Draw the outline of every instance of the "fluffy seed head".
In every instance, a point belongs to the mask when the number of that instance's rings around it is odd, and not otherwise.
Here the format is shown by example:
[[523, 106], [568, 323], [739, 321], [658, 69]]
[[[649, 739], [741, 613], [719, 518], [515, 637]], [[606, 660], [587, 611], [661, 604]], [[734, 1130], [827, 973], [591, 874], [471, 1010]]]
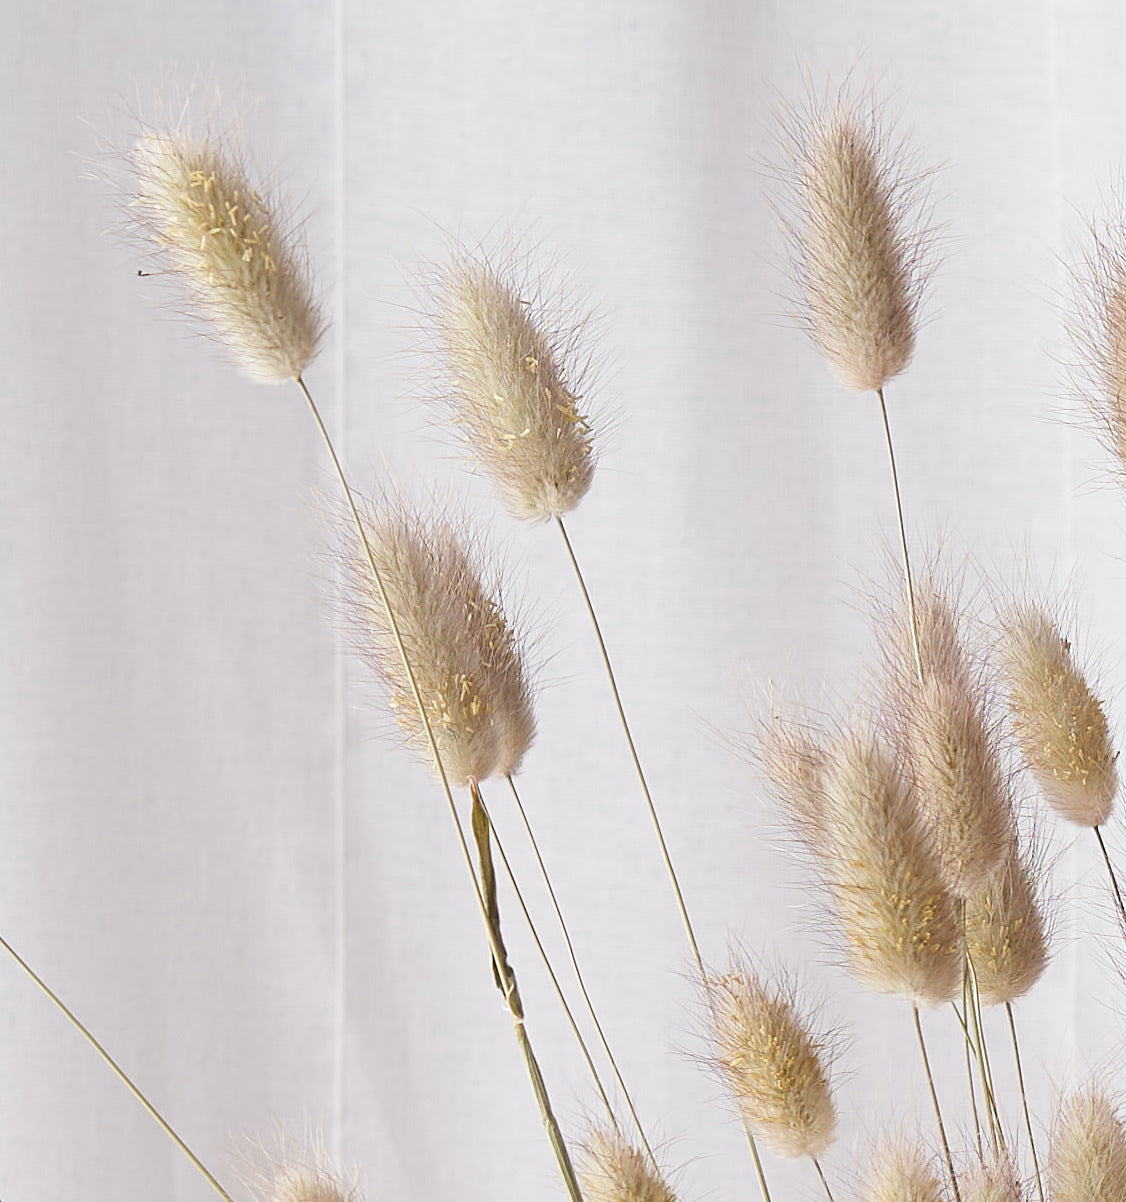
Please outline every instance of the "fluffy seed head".
[[986, 1159], [979, 1161], [965, 1177], [962, 1186], [963, 1202], [1023, 1202], [1025, 1191], [1016, 1164], [1008, 1153], [989, 1154]]
[[1066, 322], [1076, 350], [1077, 360], [1073, 373], [1076, 389], [1087, 408], [1107, 450], [1113, 455], [1119, 479], [1126, 479], [1126, 215], [1119, 195], [1108, 214], [1091, 222], [1081, 264], [1073, 273], [1075, 304]]
[[645, 1154], [631, 1144], [614, 1128], [594, 1126], [588, 1132], [581, 1151], [580, 1174], [585, 1202], [676, 1202], [675, 1194]]
[[1004, 619], [1004, 652], [1008, 670], [1012, 721], [1023, 756], [1052, 808], [1063, 818], [1082, 826], [1100, 826], [1110, 815], [1118, 784], [1113, 750], [1104, 709], [1073, 660], [1070, 643], [1063, 638], [1050, 616], [1041, 608], [1029, 602], [1011, 609]]
[[264, 1202], [357, 1202], [356, 1193], [333, 1176], [319, 1168], [299, 1167], [283, 1169], [273, 1182], [270, 1191], [264, 1198]]
[[1099, 1087], [1093, 1086], [1066, 1096], [1061, 1103], [1052, 1137], [1048, 1170], [1049, 1189], [1052, 1202], [1126, 1202], [1126, 1133], [1116, 1108], [1106, 1093]]
[[918, 221], [920, 181], [908, 171], [902, 151], [889, 150], [874, 98], [853, 99], [843, 91], [834, 99], [811, 103], [809, 113], [792, 116], [784, 139], [794, 161], [790, 171], [796, 188], [799, 213], [788, 221], [809, 330], [840, 384], [854, 390], [877, 390], [907, 367], [913, 353], [929, 237]]
[[728, 974], [709, 977], [707, 985], [715, 1066], [751, 1132], [776, 1153], [785, 1157], [820, 1156], [835, 1137], [837, 1116], [827, 1075], [825, 1041], [814, 1036], [798, 1011], [793, 988], [786, 982], [767, 982], [743, 961], [736, 960]]
[[997, 732], [987, 723], [988, 694], [980, 675], [974, 673], [970, 654], [961, 637], [959, 616], [947, 589], [940, 587], [933, 576], [921, 575], [915, 587], [916, 621], [923, 676], [920, 682], [908, 616], [903, 606], [887, 608], [880, 624], [888, 667], [884, 689], [887, 727], [902, 760], [909, 766], [922, 822], [946, 887], [962, 900], [983, 889], [1009, 853], [1015, 838], [1012, 805], [1001, 761]]
[[290, 1140], [279, 1128], [275, 1138], [267, 1144], [255, 1143], [247, 1154], [244, 1172], [244, 1183], [254, 1202], [362, 1202], [362, 1194], [357, 1176], [353, 1174], [347, 1178], [333, 1166], [324, 1148], [323, 1140], [319, 1134], [309, 1133], [303, 1141]]
[[870, 1165], [862, 1197], [865, 1202], [946, 1202], [946, 1191], [932, 1157], [916, 1144], [897, 1139], [885, 1143], [877, 1149]]
[[[385, 586], [447, 776], [454, 785], [516, 772], [535, 735], [532, 689], [520, 641], [503, 612], [498, 588], [484, 584], [475, 545], [463, 524], [444, 514], [423, 514], [402, 504], [386, 503], [378, 508], [360, 503], [367, 538]], [[419, 712], [368, 559], [349, 516], [340, 515], [340, 552], [348, 583], [345, 620], [357, 651], [387, 683], [392, 709], [409, 745], [429, 765], [431, 756]]]
[[278, 202], [251, 183], [243, 151], [229, 138], [175, 128], [146, 129], [126, 155], [133, 178], [129, 213], [155, 253], [157, 265], [179, 285], [190, 311], [224, 344], [247, 375], [260, 381], [279, 381], [299, 376], [318, 354], [326, 323], [315, 293], [300, 224], [288, 219]]
[[965, 914], [966, 951], [972, 962], [982, 1003], [986, 1005], [1009, 1003], [1026, 994], [1040, 978], [1048, 962], [1048, 937], [1042, 901], [1038, 893], [1034, 859], [1014, 848], [983, 889], [966, 899]]
[[753, 751], [766, 773], [774, 792], [799, 835], [809, 844], [816, 842], [823, 823], [823, 784], [827, 758], [823, 733], [807, 723], [803, 725], [773, 713], [758, 724]]
[[473, 455], [493, 481], [506, 508], [518, 519], [541, 521], [559, 517], [576, 507], [591, 485], [595, 464], [594, 433], [580, 395], [584, 371], [580, 348], [583, 321], [568, 327], [552, 314], [534, 280], [522, 285], [513, 270], [499, 267], [487, 259], [460, 254], [434, 277], [433, 320], [445, 376], [444, 398]]
[[824, 827], [818, 850], [831, 888], [853, 975], [870, 989], [929, 1006], [951, 1000], [962, 982], [960, 926], [954, 900], [944, 885], [920, 823], [913, 792], [873, 736], [854, 732], [841, 739], [833, 750], [825, 780]]

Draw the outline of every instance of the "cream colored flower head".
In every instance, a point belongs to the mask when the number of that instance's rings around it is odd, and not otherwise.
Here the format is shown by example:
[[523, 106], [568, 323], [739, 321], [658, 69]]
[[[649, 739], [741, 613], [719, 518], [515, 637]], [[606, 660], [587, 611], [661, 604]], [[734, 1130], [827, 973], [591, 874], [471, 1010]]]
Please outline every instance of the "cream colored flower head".
[[582, 349], [586, 319], [567, 318], [549, 297], [546, 282], [519, 268], [517, 256], [497, 260], [460, 251], [442, 268], [434, 271], [430, 283], [430, 314], [441, 377], [438, 394], [463, 435], [473, 457], [491, 479], [505, 507], [516, 518], [541, 522], [562, 516], [579, 504], [592, 483], [596, 459], [595, 434], [583, 383], [589, 376], [589, 358]]
[[921, 175], [911, 170], [904, 149], [890, 146], [878, 103], [870, 93], [851, 94], [843, 87], [833, 98], [811, 99], [805, 112], [791, 111], [784, 119], [782, 142], [790, 161], [785, 169], [795, 193], [792, 210], [782, 216], [793, 247], [793, 262], [803, 301], [802, 317], [838, 382], [853, 390], [877, 390], [907, 367], [914, 349], [920, 307], [933, 238], [922, 222], [926, 205]]
[[1049, 1191], [1052, 1202], [1126, 1202], [1126, 1132], [1116, 1102], [1103, 1087], [1094, 1084], [1065, 1096], [1061, 1101], [1052, 1133], [1048, 1170]]
[[150, 250], [155, 273], [167, 277], [179, 290], [187, 311], [223, 344], [246, 375], [270, 383], [299, 377], [318, 354], [327, 324], [315, 291], [301, 223], [293, 219], [277, 196], [252, 179], [246, 153], [232, 136], [170, 124], [164, 127], [145, 127], [125, 156], [130, 173], [128, 215]]
[[729, 972], [709, 976], [706, 985], [714, 1066], [751, 1133], [779, 1155], [787, 1157], [820, 1157], [836, 1136], [837, 1114], [828, 1076], [832, 1052], [829, 1040], [814, 1033], [806, 1017], [801, 1014], [793, 985], [783, 974], [770, 981], [741, 957], [735, 956]]
[[[487, 580], [481, 546], [464, 520], [438, 510], [421, 511], [391, 500], [376, 506], [357, 499], [368, 542], [378, 567], [445, 772], [451, 783], [459, 785], [517, 771], [535, 735], [534, 698], [522, 642], [504, 611], [499, 582]], [[344, 619], [354, 647], [388, 686], [392, 709], [410, 747], [428, 764], [434, 763], [419, 709], [388, 614], [351, 516], [341, 513], [338, 524], [341, 561], [347, 583]]]
[[585, 1202], [676, 1202], [676, 1195], [657, 1166], [649, 1159], [648, 1155], [632, 1144], [618, 1130], [608, 1126], [593, 1125], [589, 1128], [580, 1150], [580, 1177]]
[[861, 1196], [863, 1202], [948, 1202], [948, 1193], [936, 1160], [917, 1140], [909, 1140], [901, 1135], [882, 1139], [876, 1148], [869, 1166]]

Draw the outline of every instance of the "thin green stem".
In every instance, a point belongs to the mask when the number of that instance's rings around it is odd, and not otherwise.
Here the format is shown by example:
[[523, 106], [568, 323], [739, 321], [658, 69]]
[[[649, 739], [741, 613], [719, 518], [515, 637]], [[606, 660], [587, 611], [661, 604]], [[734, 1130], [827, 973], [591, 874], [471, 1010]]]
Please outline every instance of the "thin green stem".
[[961, 1202], [961, 1196], [948, 1140], [923, 1035], [918, 1004], [913, 1004], [912, 1008], [918, 1045], [922, 1059], [938, 1130], [954, 1194], [955, 1202]]
[[525, 1061], [549, 1139], [568, 1193], [573, 1202], [582, 1202], [581, 1191], [551, 1107], [541, 1073], [525, 1029], [525, 1021], [514, 974], [507, 966], [507, 959], [481, 887], [434, 734], [385, 584], [352, 493], [333, 443], [313, 398], [301, 376], [296, 376], [295, 381], [303, 394], [322, 438], [344, 494], [401, 659], [454, 826], [484, 924], [496, 974], [505, 984], [503, 991], [514, 1024], [517, 1041]]
[[1025, 1087], [1019, 1046], [1013, 1010], [1011, 1002], [1006, 1002], [1005, 1006], [1007, 1014], [1022, 1105], [1024, 1119], [1030, 1148], [1038, 1194], [1041, 1202], [1045, 1202], [1045, 1197]]
[[[595, 635], [618, 715], [657, 839], [661, 855], [673, 889], [683, 926], [700, 978], [702, 988], [714, 1020], [715, 1009], [707, 974], [679, 881], [640, 760], [625, 711], [608, 651], [586, 583], [561, 516], [557, 515], [555, 520], [577, 579]], [[758, 1185], [764, 1202], [772, 1202], [756, 1141], [744, 1119], [743, 1127], [752, 1159]]]
[[600, 1098], [615, 1130], [620, 1130], [615, 1113], [584, 1037], [572, 1011], [526, 903], [496, 827], [485, 804], [479, 784], [477, 788], [477, 799], [487, 819], [492, 838], [526, 923], [568, 1022], [579, 1046]]
[[7, 941], [0, 937], [0, 945], [85, 1039], [180, 1150], [224, 1202], [233, 1202], [230, 1196], [171, 1126], [89, 1030], [63, 1002]]
[[623, 1096], [641, 1141], [655, 1169], [659, 1167], [630, 1094], [590, 997], [564, 916], [531, 824], [513, 779], [509, 773], [506, 778], [553, 907], [568, 953], [575, 978], [600, 1041], [604, 1053]]
[[1126, 934], [1126, 911], [1115, 871], [1103, 838], [1100, 825], [1093, 828], [1096, 837], [1108, 872], [1124, 934]]

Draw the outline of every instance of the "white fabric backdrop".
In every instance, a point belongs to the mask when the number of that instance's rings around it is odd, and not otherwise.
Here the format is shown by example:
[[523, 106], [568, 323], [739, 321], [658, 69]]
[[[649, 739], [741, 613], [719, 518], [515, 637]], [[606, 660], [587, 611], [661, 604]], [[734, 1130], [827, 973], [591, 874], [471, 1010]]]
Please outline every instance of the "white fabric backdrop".
[[[912, 537], [920, 548], [941, 530], [998, 574], [1074, 580], [1083, 626], [1120, 694], [1125, 531], [1120, 493], [1086, 488], [1103, 466], [1091, 436], [1061, 423], [1060, 254], [1119, 166], [1126, 100], [1118, 58], [1126, 17], [1110, 2], [970, 3], [517, 2], [161, 4], [9, 6], [0, 90], [7, 169], [0, 244], [4, 437], [0, 441], [0, 628], [8, 670], [0, 675], [0, 930], [68, 1000], [224, 1181], [244, 1137], [316, 1123], [335, 1152], [363, 1167], [372, 1199], [559, 1197], [560, 1190], [488, 967], [483, 937], [439, 793], [381, 729], [370, 686], [323, 621], [317, 527], [305, 504], [309, 486], [332, 483], [296, 390], [251, 385], [152, 304], [134, 254], [102, 234], [116, 219], [105, 188], [81, 179], [99, 132], [121, 137], [160, 79], [205, 74], [241, 103], [256, 153], [308, 201], [312, 250], [334, 319], [329, 348], [309, 374], [361, 486], [394, 472], [423, 490], [458, 470], [418, 403], [408, 274], [453, 232], [475, 241], [513, 223], [558, 252], [600, 311], [607, 366], [597, 398], [618, 418], [593, 490], [571, 522], [706, 955], [721, 957], [729, 937], [807, 968], [812, 990], [849, 1034], [841, 1071], [842, 1139], [826, 1163], [843, 1194], [868, 1135], [890, 1120], [928, 1122], [905, 1007], [862, 995], [831, 962], [759, 785], [716, 735], [743, 731], [746, 680], [784, 679], [810, 697], [849, 695], [870, 651], [855, 586], [879, 571], [894, 530], [877, 413], [871, 399], [842, 394], [802, 335], [780, 318], [780, 245], [765, 200], [771, 104], [851, 69], [878, 74], [928, 160], [946, 164], [936, 187], [948, 239], [914, 366], [889, 389]], [[523, 779], [604, 1019], [644, 1116], [666, 1140], [687, 1198], [746, 1196], [754, 1189], [739, 1132], [692, 1059], [699, 1051], [684, 943], [564, 555], [551, 530], [519, 528], [496, 509], [482, 481], [456, 475], [526, 582], [546, 663], [538, 742]], [[63, 1020], [5, 958], [0, 960], [0, 1199], [206, 1199], [208, 1189]], [[1021, 1012], [1033, 1099], [1043, 1118], [1052, 1082], [1112, 1059], [1120, 1044], [1121, 992], [1108, 968], [1111, 927], [1092, 849], [1062, 841], [1055, 869], [1069, 912], [1050, 974]], [[570, 1130], [595, 1101], [513, 915], [506, 925], [547, 1079]], [[932, 1020], [952, 1125], [964, 1126], [953, 1029]], [[808, 1171], [770, 1161], [777, 1197], [814, 1195]], [[501, 829], [516, 831], [498, 792]]]

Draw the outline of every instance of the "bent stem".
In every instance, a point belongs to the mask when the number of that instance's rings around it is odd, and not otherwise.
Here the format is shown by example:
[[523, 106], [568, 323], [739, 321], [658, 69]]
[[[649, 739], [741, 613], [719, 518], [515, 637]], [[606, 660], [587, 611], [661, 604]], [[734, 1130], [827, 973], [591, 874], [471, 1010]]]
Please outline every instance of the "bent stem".
[[1126, 934], [1126, 911], [1115, 871], [1103, 838], [1100, 826], [1096, 825], [1093, 829], [1096, 837], [1108, 872], [1124, 934]]
[[[565, 944], [576, 980], [605, 1055], [624, 1099], [643, 1146], [654, 1168], [659, 1170], [659, 1166], [648, 1140], [629, 1091], [626, 1085], [592, 1002], [579, 965], [576, 952], [558, 900], [530, 822], [511, 774], [506, 774], [506, 778], [551, 901]], [[503, 853], [498, 840], [498, 849]]]
[[580, 1029], [537, 930], [513, 871], [498, 832], [485, 804], [479, 784], [473, 783], [470, 787], [474, 805], [483, 815], [508, 879], [560, 1004], [578, 1044], [599, 1095], [615, 1131], [620, 1132], [618, 1121], [584, 1037]]
[[1013, 1010], [1011, 1001], [1005, 1003], [1011, 1037], [1018, 1083], [1028, 1138], [1038, 1194], [1041, 1202], [1046, 1202], [1030, 1116], [1022, 1069], [1022, 1065]]
[[89, 1030], [63, 1002], [7, 941], [0, 937], [0, 945], [85, 1039], [180, 1150], [224, 1202], [233, 1202], [230, 1196], [171, 1126]]
[[[707, 975], [693, 927], [657, 812], [646, 779], [623, 705], [608, 651], [594, 607], [581, 570], [561, 516], [556, 515], [555, 519], [579, 585], [595, 635], [618, 715], [657, 839], [661, 855], [673, 889], [683, 926], [709, 1008], [715, 1018], [715, 1009]], [[756, 1141], [744, 1119], [743, 1125], [759, 1188], [765, 1202], [772, 1202]]]
[[918, 1004], [912, 1006], [916, 1035], [928, 1085], [939, 1134], [954, 1194], [955, 1202], [961, 1202], [961, 1196], [933, 1077], [923, 1035]]
[[543, 1079], [524, 1026], [524, 1015], [514, 976], [507, 964], [505, 951], [482, 890], [432, 728], [389, 596], [351, 490], [329, 434], [313, 398], [301, 376], [295, 376], [295, 381], [307, 402], [335, 470], [354, 522], [410, 686], [433, 761], [457, 835], [464, 862], [469, 873], [493, 959], [494, 972], [499, 983], [504, 982], [503, 993], [514, 1024], [516, 1038], [525, 1062], [545, 1127], [571, 1202], [582, 1202], [582, 1196], [569, 1155], [554, 1117]]

